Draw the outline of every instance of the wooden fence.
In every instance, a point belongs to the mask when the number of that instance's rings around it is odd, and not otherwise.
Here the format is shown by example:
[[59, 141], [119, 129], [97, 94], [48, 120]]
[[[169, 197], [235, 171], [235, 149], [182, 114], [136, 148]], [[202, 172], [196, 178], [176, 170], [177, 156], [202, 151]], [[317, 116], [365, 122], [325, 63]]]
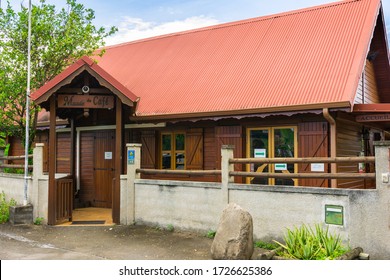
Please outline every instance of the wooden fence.
[[[25, 158], [24, 154], [23, 156], [4, 156], [0, 157], [0, 168], [5, 168], [20, 169], [24, 169], [25, 164], [21, 164], [7, 163], [10, 161], [20, 161], [25, 159]], [[28, 165], [29, 170], [31, 170], [33, 169], [33, 165]], [[33, 158], [33, 155], [29, 155], [28, 158]], [[6, 161], [6, 163], [3, 163], [3, 161]]]
[[[372, 157], [335, 157], [331, 158], [323, 157], [301, 158], [233, 158], [229, 159], [229, 165], [240, 164], [281, 164], [279, 163], [288, 164], [299, 164], [320, 163], [327, 164], [350, 163], [375, 163], [375, 157], [371, 156]], [[230, 176], [252, 177], [269, 178], [282, 178], [284, 179], [289, 178], [293, 179], [302, 178], [329, 179], [375, 179], [375, 173], [341, 173], [323, 172], [301, 173], [287, 173], [265, 172], [229, 171]], [[165, 174], [176, 175], [197, 176], [217, 175], [221, 175], [221, 170], [182, 170], [140, 169], [136, 169], [136, 172], [142, 174], [156, 175]]]

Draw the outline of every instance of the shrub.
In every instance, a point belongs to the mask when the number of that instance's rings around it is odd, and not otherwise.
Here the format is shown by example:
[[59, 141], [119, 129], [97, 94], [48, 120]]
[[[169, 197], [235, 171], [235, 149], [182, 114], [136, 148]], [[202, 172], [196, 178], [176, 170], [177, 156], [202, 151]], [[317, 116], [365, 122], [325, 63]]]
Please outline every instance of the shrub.
[[260, 240], [258, 241], [256, 241], [254, 245], [255, 247], [269, 250], [273, 250], [279, 247], [280, 246], [274, 243], [265, 242]]
[[324, 230], [320, 225], [316, 225], [315, 230], [303, 224], [300, 228], [295, 227], [294, 230], [288, 229], [284, 237], [284, 244], [274, 241], [285, 249], [281, 254], [285, 257], [304, 260], [335, 259], [345, 253], [348, 249], [343, 246], [339, 235], [333, 235], [329, 233], [328, 227]]
[[14, 206], [16, 205], [16, 201], [15, 200], [11, 198], [12, 199], [8, 202], [6, 201], [6, 197], [4, 191], [2, 191], [2, 192], [0, 195], [0, 224], [7, 222], [9, 219], [9, 208], [10, 206]]

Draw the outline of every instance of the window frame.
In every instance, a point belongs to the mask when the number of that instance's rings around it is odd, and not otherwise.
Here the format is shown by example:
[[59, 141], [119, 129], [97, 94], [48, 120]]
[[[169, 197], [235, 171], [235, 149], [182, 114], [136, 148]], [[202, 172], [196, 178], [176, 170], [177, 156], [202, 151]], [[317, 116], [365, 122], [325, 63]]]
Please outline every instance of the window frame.
[[[248, 127], [246, 130], [246, 157], [251, 158], [250, 154], [251, 152], [251, 142], [250, 135], [251, 131], [255, 131], [266, 130], [268, 131], [268, 158], [275, 158], [275, 130], [282, 129], [293, 129], [294, 133], [294, 154], [293, 158], [298, 158], [298, 126], [293, 125], [291, 126], [283, 126], [261, 127]], [[275, 164], [269, 164], [268, 169], [269, 167], [269, 173], [275, 173]], [[275, 178], [268, 178], [268, 185], [275, 185]], [[246, 171], [249, 172], [251, 171], [251, 164], [246, 164]], [[294, 164], [294, 173], [298, 173], [298, 164]], [[298, 185], [298, 179], [292, 177], [294, 183], [294, 187]], [[246, 181], [247, 184], [251, 184], [251, 178], [247, 176]]]
[[[171, 156], [171, 160], [170, 162], [171, 168], [166, 168], [166, 170], [186, 170], [186, 133], [183, 131], [172, 131], [170, 132], [161, 132], [160, 137], [160, 142], [159, 140], [160, 145], [159, 152], [159, 165], [160, 169], [163, 169], [163, 154], [168, 152]], [[181, 150], [176, 149], [176, 136], [178, 135], [180, 134], [184, 135], [184, 148], [185, 149]], [[171, 137], [171, 149], [169, 150], [163, 150], [163, 139], [164, 135], [170, 135]], [[181, 152], [184, 156], [184, 160], [181, 164], [183, 167], [183, 169], [177, 169], [176, 154]]]

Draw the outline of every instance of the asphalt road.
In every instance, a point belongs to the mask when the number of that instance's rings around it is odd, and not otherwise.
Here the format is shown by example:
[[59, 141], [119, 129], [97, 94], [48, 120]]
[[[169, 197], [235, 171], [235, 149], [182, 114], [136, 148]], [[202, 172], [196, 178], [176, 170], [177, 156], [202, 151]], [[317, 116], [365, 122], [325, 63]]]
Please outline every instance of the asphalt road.
[[37, 225], [23, 225], [15, 226], [8, 224], [0, 224], [0, 260], [7, 260], [207, 260], [211, 259], [210, 252], [212, 240], [198, 233], [179, 231], [169, 231], [143, 226], [70, 226], [66, 227]]

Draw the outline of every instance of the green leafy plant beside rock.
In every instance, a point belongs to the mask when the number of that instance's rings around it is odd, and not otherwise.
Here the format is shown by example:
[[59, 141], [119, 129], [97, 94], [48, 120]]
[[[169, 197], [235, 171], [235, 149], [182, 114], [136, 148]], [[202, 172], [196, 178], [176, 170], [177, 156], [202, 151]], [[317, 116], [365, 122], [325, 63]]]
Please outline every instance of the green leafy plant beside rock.
[[42, 225], [44, 218], [42, 217], [38, 217], [34, 220], [34, 224], [37, 225]]
[[10, 201], [7, 201], [6, 198], [4, 191], [3, 190], [1, 194], [0, 192], [0, 224], [5, 223], [9, 220], [9, 208], [10, 206], [14, 206], [16, 205], [16, 201], [15, 200], [11, 198]]
[[302, 227], [291, 229], [287, 229], [287, 232], [284, 237], [285, 245], [275, 240], [274, 242], [281, 246], [284, 250], [280, 251], [278, 254], [283, 257], [288, 258], [306, 260], [315, 260], [336, 259], [347, 252], [350, 248], [343, 246], [340, 236], [335, 234], [330, 234], [328, 226], [324, 229], [319, 225], [315, 225], [315, 229], [305, 225], [300, 226]]

